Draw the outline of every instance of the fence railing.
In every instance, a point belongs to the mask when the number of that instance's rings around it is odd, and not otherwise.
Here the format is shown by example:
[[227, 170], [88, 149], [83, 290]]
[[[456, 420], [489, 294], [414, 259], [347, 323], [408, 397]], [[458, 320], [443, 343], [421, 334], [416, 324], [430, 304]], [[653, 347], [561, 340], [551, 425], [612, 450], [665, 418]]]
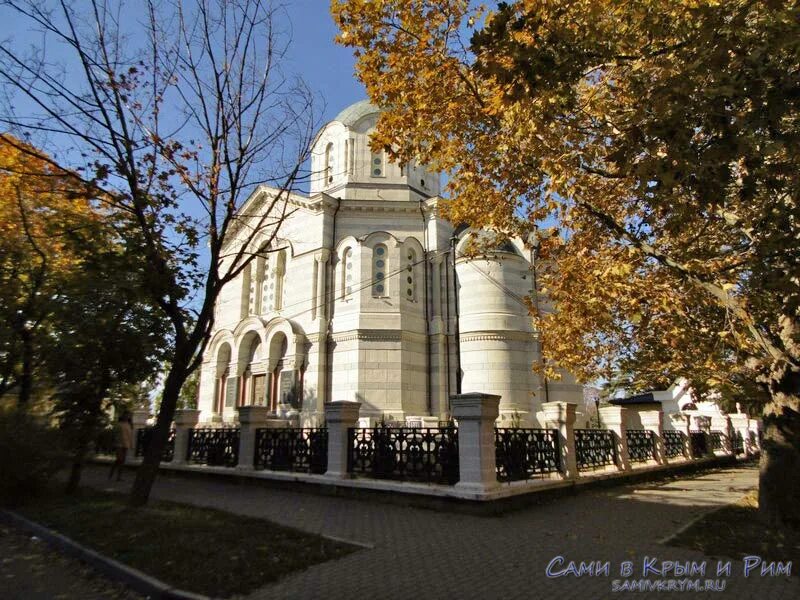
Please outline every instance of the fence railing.
[[327, 470], [328, 462], [328, 430], [324, 428], [258, 428], [255, 435], [255, 445], [254, 468], [278, 471], [304, 472], [322, 474]]
[[352, 428], [348, 430], [348, 473], [383, 479], [390, 479], [452, 485], [459, 481], [458, 430], [450, 427], [438, 428]]
[[709, 454], [708, 441], [706, 432], [702, 431], [690, 431], [690, 443], [692, 451], [692, 456], [695, 458], [699, 458]]
[[495, 428], [495, 447], [497, 479], [503, 482], [524, 480], [560, 471], [560, 459], [558, 439], [558, 431], [553, 429], [511, 428]]
[[664, 444], [665, 456], [668, 458], [672, 458], [684, 455], [685, 434], [683, 432], [675, 430], [664, 430], [662, 433]]
[[617, 462], [616, 443], [615, 435], [611, 430], [597, 429], [574, 429], [576, 456], [577, 465], [579, 470], [594, 469], [601, 468], [608, 465], [613, 465]]
[[728, 438], [720, 431], [711, 431], [708, 435], [708, 443], [710, 448], [712, 452], [725, 450], [725, 440]]
[[[135, 452], [136, 457], [143, 457], [154, 433], [154, 427], [151, 426], [137, 430], [137, 436]], [[172, 462], [174, 458], [175, 442], [175, 430], [171, 429], [168, 436], [167, 442], [162, 453], [162, 462]]]
[[628, 429], [626, 432], [626, 437], [630, 462], [645, 462], [654, 458], [655, 454], [655, 437], [653, 432], [649, 430], [637, 429]]
[[187, 462], [212, 466], [235, 467], [238, 463], [240, 432], [239, 428], [199, 428], [189, 430], [187, 450]]

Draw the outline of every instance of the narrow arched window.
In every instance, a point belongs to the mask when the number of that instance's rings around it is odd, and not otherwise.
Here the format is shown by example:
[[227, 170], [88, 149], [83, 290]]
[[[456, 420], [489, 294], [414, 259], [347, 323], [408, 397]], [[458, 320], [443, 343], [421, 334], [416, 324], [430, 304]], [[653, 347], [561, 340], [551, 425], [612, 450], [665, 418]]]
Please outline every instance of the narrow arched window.
[[387, 247], [383, 244], [377, 244], [373, 250], [372, 281], [372, 293], [373, 297], [381, 297], [388, 296], [386, 276], [388, 265], [388, 254]]
[[417, 298], [416, 280], [417, 262], [417, 255], [413, 248], [407, 248], [405, 255], [406, 263], [405, 270], [403, 274], [404, 287], [405, 291], [404, 297], [409, 301], [416, 302]]
[[286, 252], [282, 250], [277, 254], [277, 257], [274, 280], [275, 285], [274, 290], [274, 300], [273, 304], [274, 310], [281, 310], [283, 306], [284, 285], [286, 270]]
[[333, 150], [334, 146], [333, 143], [329, 143], [326, 147], [325, 151], [324, 162], [324, 180], [325, 186], [333, 181]]
[[343, 300], [348, 300], [352, 293], [353, 279], [354, 275], [353, 270], [353, 249], [349, 247], [342, 252], [341, 271], [341, 296]]
[[262, 314], [265, 310], [265, 304], [266, 288], [265, 290], [266, 274], [269, 269], [270, 256], [268, 251], [268, 247], [264, 245], [259, 250], [255, 259], [250, 266], [252, 271], [251, 276], [251, 290], [250, 309], [249, 314]]
[[[251, 273], [252, 263], [242, 270], [242, 280], [240, 300], [240, 318], [243, 319], [247, 317], [249, 313], [251, 305]], [[216, 300], [220, 303], [220, 297]]]

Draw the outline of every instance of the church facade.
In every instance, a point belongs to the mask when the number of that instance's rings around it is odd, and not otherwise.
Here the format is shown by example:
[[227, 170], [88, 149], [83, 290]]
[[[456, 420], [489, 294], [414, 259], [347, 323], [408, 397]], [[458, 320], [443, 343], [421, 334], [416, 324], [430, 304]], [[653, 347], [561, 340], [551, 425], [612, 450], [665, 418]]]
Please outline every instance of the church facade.
[[[461, 256], [474, 231], [455, 226], [438, 216], [440, 176], [417, 164], [398, 165], [370, 149], [369, 136], [377, 121], [378, 110], [364, 100], [345, 109], [318, 133], [312, 149], [310, 194], [291, 194], [288, 200], [289, 213], [270, 248], [260, 248], [258, 241], [249, 250], [258, 256], [238, 278], [223, 288], [215, 312], [215, 328], [203, 358], [198, 408], [203, 422], [233, 422], [239, 405], [266, 405], [277, 418], [309, 427], [322, 424], [324, 402], [350, 400], [360, 401], [362, 421], [425, 425], [450, 418], [449, 396], [461, 392], [484, 392], [500, 395], [501, 420], [529, 426], [543, 425], [541, 402], [558, 400], [580, 402], [582, 390], [568, 374], [559, 381], [543, 382], [530, 367], [539, 357], [538, 341], [523, 298], [531, 294], [531, 251], [519, 240], [509, 240], [477, 259]], [[275, 191], [265, 187], [255, 191], [240, 213], [252, 218], [269, 206]], [[235, 239], [225, 253], [238, 251]]]

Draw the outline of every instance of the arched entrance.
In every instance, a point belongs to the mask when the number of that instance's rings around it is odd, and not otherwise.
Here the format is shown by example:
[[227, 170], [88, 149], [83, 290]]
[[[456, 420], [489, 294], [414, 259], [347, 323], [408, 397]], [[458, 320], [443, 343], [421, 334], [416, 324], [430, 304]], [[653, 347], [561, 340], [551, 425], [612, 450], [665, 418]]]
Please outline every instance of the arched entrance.
[[269, 363], [271, 370], [270, 380], [271, 386], [269, 397], [271, 410], [277, 411], [280, 405], [292, 405], [295, 390], [293, 369], [287, 369], [287, 362], [288, 340], [285, 334], [279, 331], [270, 339], [269, 356]]
[[241, 378], [242, 382], [238, 404], [240, 406], [262, 406], [267, 404], [267, 374], [263, 359], [261, 337], [255, 332], [250, 332], [243, 341], [240, 356], [244, 361], [244, 368]]

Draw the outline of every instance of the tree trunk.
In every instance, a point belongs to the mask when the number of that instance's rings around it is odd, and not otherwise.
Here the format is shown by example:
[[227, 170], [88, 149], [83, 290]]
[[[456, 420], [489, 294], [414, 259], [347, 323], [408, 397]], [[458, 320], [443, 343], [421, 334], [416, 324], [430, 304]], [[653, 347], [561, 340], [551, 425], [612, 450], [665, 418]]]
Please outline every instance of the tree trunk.
[[763, 410], [763, 437], [760, 464], [759, 489], [759, 515], [766, 524], [775, 527], [790, 525], [800, 526], [800, 370], [783, 363], [773, 369], [769, 383], [771, 401]]
[[135, 506], [142, 506], [146, 504], [156, 477], [163, 453], [168, 437], [181, 388], [188, 376], [188, 368], [190, 356], [176, 350], [176, 359], [172, 363], [169, 373], [166, 379], [161, 403], [153, 433], [144, 455], [142, 463], [137, 470], [130, 497], [130, 505]]
[[72, 464], [68, 481], [65, 490], [67, 494], [74, 494], [78, 489], [81, 478], [86, 448], [82, 446], [75, 453]]

